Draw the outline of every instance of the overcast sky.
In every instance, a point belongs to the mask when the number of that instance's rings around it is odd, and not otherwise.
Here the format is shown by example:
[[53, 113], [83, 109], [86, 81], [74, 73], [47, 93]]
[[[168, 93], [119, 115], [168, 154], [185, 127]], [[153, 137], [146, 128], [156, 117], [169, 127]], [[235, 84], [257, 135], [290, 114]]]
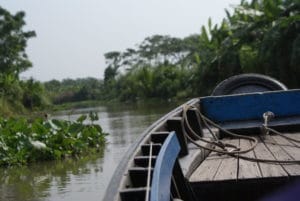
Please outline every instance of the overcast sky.
[[29, 40], [27, 51], [29, 58], [33, 63], [33, 67], [29, 70], [22, 74], [22, 77], [32, 77], [38, 80], [45, 81], [53, 79], [93, 77], [99, 78], [103, 78], [103, 73], [105, 68], [104, 53], [111, 51], [122, 51], [127, 48], [134, 47], [146, 37], [156, 34], [167, 35], [178, 37], [184, 37], [196, 33], [200, 33], [200, 29], [202, 25], [206, 25], [209, 17], [212, 18], [213, 23], [219, 23], [225, 16], [224, 8], [239, 4], [240, 0], [1, 0], [0, 6], [1, 6], [13, 13], [22, 10], [26, 12], [25, 22], [27, 22], [26, 30], [32, 30], [36, 31], [37, 37]]

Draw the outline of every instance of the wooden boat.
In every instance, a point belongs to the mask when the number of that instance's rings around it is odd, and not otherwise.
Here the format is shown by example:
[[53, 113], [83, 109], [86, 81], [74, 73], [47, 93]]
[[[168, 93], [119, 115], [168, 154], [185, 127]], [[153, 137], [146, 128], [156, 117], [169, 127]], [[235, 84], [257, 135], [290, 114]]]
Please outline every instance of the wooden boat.
[[117, 168], [104, 197], [104, 201], [164, 201], [231, 200], [254, 200], [263, 199], [292, 184], [299, 178], [300, 172], [300, 90], [287, 90], [283, 84], [269, 77], [253, 74], [245, 74], [232, 77], [220, 83], [215, 89], [212, 96], [195, 98], [180, 106], [164, 116], [153, 124], [143, 133], [141, 138], [132, 146]]

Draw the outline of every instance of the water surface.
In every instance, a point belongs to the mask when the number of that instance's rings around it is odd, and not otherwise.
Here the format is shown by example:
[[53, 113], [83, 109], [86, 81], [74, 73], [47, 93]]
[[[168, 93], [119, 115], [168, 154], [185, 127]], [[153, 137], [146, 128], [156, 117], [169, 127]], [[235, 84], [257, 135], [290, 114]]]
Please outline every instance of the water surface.
[[64, 114], [60, 114], [57, 118], [71, 120], [75, 120], [82, 114], [91, 111], [97, 111], [99, 115], [100, 119], [97, 123], [101, 125], [104, 131], [110, 133], [107, 137], [108, 142], [105, 148], [96, 155], [89, 156], [78, 159], [70, 159], [62, 161], [55, 161], [45, 162], [28, 166], [5, 168], [0, 168], [0, 201], [80, 201], [88, 199], [88, 201], [101, 201], [104, 195], [105, 191], [115, 169], [130, 145], [137, 139], [148, 126], [168, 111], [175, 107], [175, 104], [155, 103], [156, 104], [138, 105], [115, 104], [114, 105], [68, 111]]

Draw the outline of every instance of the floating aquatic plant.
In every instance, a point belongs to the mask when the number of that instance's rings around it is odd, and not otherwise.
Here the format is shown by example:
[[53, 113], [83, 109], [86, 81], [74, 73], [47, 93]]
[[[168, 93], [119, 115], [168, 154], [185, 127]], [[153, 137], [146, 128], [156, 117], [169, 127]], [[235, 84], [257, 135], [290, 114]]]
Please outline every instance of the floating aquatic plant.
[[[98, 120], [98, 116], [95, 112], [88, 115], [82, 115], [75, 122], [53, 119], [45, 120], [38, 118], [31, 122], [24, 118], [8, 118], [10, 119], [0, 118], [0, 165], [6, 165], [25, 164], [38, 161], [60, 159], [67, 157], [78, 156], [83, 153], [100, 150], [104, 146], [106, 141], [105, 139], [106, 133], [104, 133], [100, 125], [94, 123], [94, 121]], [[89, 120], [88, 124], [84, 123]]]

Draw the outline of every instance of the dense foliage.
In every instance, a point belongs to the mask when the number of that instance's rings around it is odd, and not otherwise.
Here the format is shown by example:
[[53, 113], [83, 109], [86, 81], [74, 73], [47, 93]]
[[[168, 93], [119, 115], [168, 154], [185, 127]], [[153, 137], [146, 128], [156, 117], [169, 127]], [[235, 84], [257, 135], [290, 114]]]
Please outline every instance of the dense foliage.
[[67, 102], [72, 102], [88, 100], [97, 100], [101, 99], [102, 93], [103, 81], [93, 78], [81, 78], [76, 80], [70, 79], [65, 79], [61, 81], [56, 80], [52, 80], [44, 83], [45, 88], [47, 92], [47, 95], [51, 100], [54, 104], [59, 104]]
[[[232, 75], [252, 72], [270, 75], [278, 79], [291, 88], [300, 87], [300, 2], [296, 0], [256, 0], [248, 1], [242, 0], [240, 4], [234, 8], [232, 13], [226, 11], [226, 16], [220, 24], [214, 25], [209, 18], [207, 26], [203, 26], [200, 33], [181, 38], [160, 35], [156, 35], [148, 37], [134, 48], [129, 48], [122, 52], [116, 51], [109, 52], [104, 55], [107, 63], [103, 80], [92, 78], [84, 78], [75, 80], [67, 79], [61, 81], [53, 80], [43, 84], [33, 79], [26, 80], [20, 80], [19, 74], [32, 66], [25, 52], [27, 40], [35, 36], [35, 32], [23, 30], [25, 24], [23, 11], [12, 15], [0, 6], [0, 115], [5, 116], [15, 113], [20, 113], [37, 109], [42, 109], [49, 104], [47, 96], [55, 104], [88, 100], [97, 100], [110, 101], [114, 99], [125, 101], [136, 101], [140, 99], [157, 98], [163, 99], [184, 98], [193, 96], [208, 95], [217, 83]], [[0, 165], [23, 164], [36, 161], [63, 158], [85, 152], [90, 148], [101, 147], [105, 140], [101, 127], [94, 124], [89, 125], [83, 124], [86, 117], [84, 115], [75, 122], [37, 119], [30, 122], [26, 119], [0, 118]], [[98, 118], [94, 113], [89, 116], [92, 122]]]
[[[59, 159], [71, 156], [76, 156], [82, 153], [91, 152], [91, 150], [98, 151], [105, 143], [105, 134], [99, 125], [92, 123], [99, 119], [96, 113], [90, 113], [88, 116], [84, 115], [78, 118], [76, 122], [53, 119], [49, 120], [37, 119], [31, 122], [24, 118], [10, 118], [8, 119], [0, 118], [0, 165], [6, 165], [25, 164], [37, 161]], [[83, 124], [87, 119], [87, 116], [91, 124]]]
[[270, 75], [280, 80], [291, 88], [300, 86], [300, 42], [300, 1], [292, 0], [252, 0], [251, 2], [243, 0], [240, 5], [236, 6], [232, 14], [226, 10], [227, 17], [218, 25], [213, 25], [210, 18], [207, 27], [203, 26], [200, 34], [192, 35], [182, 39], [169, 36], [156, 35], [148, 37], [134, 48], [129, 48], [123, 52], [112, 51], [105, 54], [108, 65], [104, 74], [104, 88], [105, 92], [102, 98], [110, 99], [116, 97], [122, 100], [134, 100], [152, 97], [167, 98], [207, 95], [217, 83], [232, 75], [251, 72]]
[[[115, 99], [126, 101], [135, 101], [140, 99], [157, 98], [165, 99], [184, 98], [194, 96], [208, 95], [218, 82], [232, 75], [249, 72], [266, 74], [278, 79], [291, 88], [300, 87], [300, 63], [300, 3], [296, 0], [254, 0], [250, 1], [242, 0], [240, 5], [234, 7], [233, 12], [226, 11], [226, 16], [221, 23], [213, 25], [211, 18], [206, 26], [202, 26], [200, 33], [181, 38], [161, 35], [154, 35], [146, 38], [134, 47], [121, 51], [112, 51], [105, 54], [106, 66], [103, 80], [93, 78], [71, 79], [66, 79], [62, 81], [53, 80], [42, 84], [33, 80], [20, 82], [18, 78], [19, 73], [29, 67], [30, 63], [24, 53], [27, 39], [34, 36], [34, 32], [26, 32], [22, 31], [24, 13], [18, 13], [13, 16], [2, 9], [0, 14], [7, 16], [1, 23], [13, 22], [16, 31], [21, 39], [20, 48], [12, 48], [12, 52], [22, 57], [12, 56], [11, 60], [14, 65], [5, 64], [5, 69], [12, 69], [1, 71], [1, 82], [2, 90], [0, 95], [3, 103], [19, 102], [22, 107], [32, 109], [46, 105], [45, 90], [52, 103], [59, 104], [63, 103], [90, 100], [101, 100], [105, 101]], [[6, 33], [8, 39], [15, 35], [13, 31], [0, 31]]]
[[233, 12], [226, 11], [226, 16], [220, 24], [213, 25], [212, 20], [208, 20], [207, 26], [202, 26], [201, 33], [192, 35], [182, 38], [160, 35], [154, 35], [146, 38], [133, 48], [129, 48], [122, 52], [118, 51], [112, 51], [105, 54], [106, 64], [103, 81], [91, 78], [73, 80], [67, 79], [60, 82], [55, 80], [45, 83], [46, 89], [54, 103], [61, 103], [88, 100], [108, 100], [117, 99], [123, 101], [134, 101], [142, 99], [154, 98], [169, 99], [206, 95], [210, 94], [217, 83], [233, 75], [244, 73], [259, 73], [269, 75], [278, 79], [292, 89], [300, 86], [300, 30], [300, 2], [295, 0], [256, 0], [248, 1], [242, 0], [240, 5], [234, 7]]
[[19, 78], [19, 74], [32, 66], [31, 62], [29, 60], [25, 51], [28, 39], [29, 39], [35, 36], [35, 31], [25, 31], [23, 30], [25, 23], [24, 18], [26, 13], [22, 12], [18, 12], [14, 15], [5, 10], [0, 5], [0, 103], [0, 114], [5, 115], [10, 115], [17, 112], [23, 112], [27, 109], [33, 109], [36, 107], [42, 107], [48, 104], [48, 102], [45, 96], [43, 85], [41, 83], [31, 79], [27, 81], [21, 81]]
[[[25, 52], [28, 39], [35, 36], [35, 31], [23, 31], [25, 23], [24, 18], [24, 12], [18, 12], [14, 15], [0, 7], [0, 166], [6, 165], [25, 164], [36, 161], [45, 160], [61, 159], [70, 156], [76, 156], [83, 152], [100, 149], [105, 143], [105, 134], [99, 125], [92, 123], [99, 119], [96, 113], [90, 113], [88, 117], [92, 124], [83, 124], [87, 117], [86, 115], [80, 117], [74, 122], [53, 119], [51, 120], [45, 120], [38, 118], [30, 121], [26, 118], [18, 117], [12, 117], [8, 118], [3, 116], [16, 116], [20, 114], [27, 114], [36, 109], [42, 109], [49, 104], [46, 95], [45, 89], [43, 84], [33, 79], [23, 80], [19, 79], [20, 73], [32, 66]], [[85, 92], [82, 88], [78, 93], [77, 97], [92, 98], [87, 96], [83, 96], [88, 89]], [[91, 81], [85, 86], [95, 87]]]

